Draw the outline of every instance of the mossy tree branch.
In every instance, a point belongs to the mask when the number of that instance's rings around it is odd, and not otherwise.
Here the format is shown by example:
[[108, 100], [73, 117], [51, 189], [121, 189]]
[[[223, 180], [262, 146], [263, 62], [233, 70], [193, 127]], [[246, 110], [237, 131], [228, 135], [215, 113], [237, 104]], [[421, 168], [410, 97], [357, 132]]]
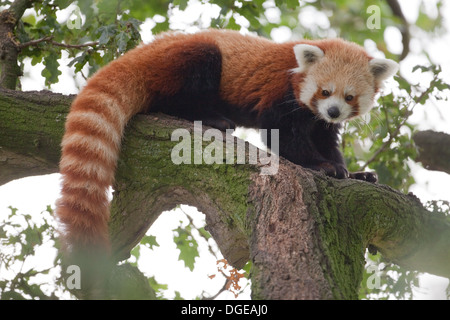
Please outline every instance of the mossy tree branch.
[[425, 131], [421, 131], [417, 132], [413, 135], [413, 139], [418, 148], [418, 157], [414, 160], [421, 162], [426, 169], [433, 170], [442, 171], [450, 174], [450, 135], [442, 132], [437, 132], [429, 130]]
[[[252, 280], [252, 294], [255, 299], [356, 299], [362, 276], [365, 249], [370, 245], [376, 247], [384, 257], [410, 269], [428, 272], [450, 278], [450, 251], [450, 227], [446, 217], [426, 211], [414, 196], [402, 194], [385, 186], [353, 180], [336, 180], [302, 168], [281, 159], [277, 175], [259, 175], [262, 165], [175, 165], [171, 160], [171, 152], [178, 141], [170, 141], [174, 129], [183, 128], [194, 134], [192, 123], [161, 115], [138, 115], [127, 127], [117, 172], [114, 199], [112, 205], [111, 236], [117, 261], [125, 258], [160, 213], [181, 203], [197, 206], [206, 216], [208, 228], [228, 261], [239, 268], [249, 259], [253, 261]], [[45, 92], [22, 93], [4, 90], [0, 94], [0, 150], [39, 160], [56, 171], [65, 116], [72, 98]]]
[[58, 172], [58, 166], [60, 155], [60, 143], [64, 130], [64, 122], [73, 96], [66, 96], [45, 91], [41, 92], [23, 92], [5, 89], [0, 89], [0, 186], [12, 180], [28, 176], [47, 174]]

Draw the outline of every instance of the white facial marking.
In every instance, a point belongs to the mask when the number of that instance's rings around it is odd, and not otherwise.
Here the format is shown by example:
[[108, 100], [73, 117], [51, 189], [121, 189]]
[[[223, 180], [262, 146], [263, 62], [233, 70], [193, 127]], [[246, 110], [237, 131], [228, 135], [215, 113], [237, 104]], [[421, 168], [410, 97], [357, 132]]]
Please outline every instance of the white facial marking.
[[[324, 99], [318, 100], [318, 112], [321, 118], [328, 122], [333, 123], [338, 123], [348, 119], [352, 112], [352, 106], [346, 103], [344, 99], [334, 96]], [[338, 108], [339, 112], [339, 116], [334, 118], [329, 115], [329, 109], [333, 107]]]
[[300, 97], [299, 97], [301, 102], [307, 105], [309, 105], [309, 104], [311, 100], [318, 88], [316, 82], [313, 77], [310, 75], [308, 76], [307, 76], [302, 86], [301, 92], [300, 93]]
[[374, 91], [371, 87], [371, 89], [366, 91], [365, 93], [358, 96], [359, 114], [361, 116], [369, 112], [372, 108], [374, 104]]

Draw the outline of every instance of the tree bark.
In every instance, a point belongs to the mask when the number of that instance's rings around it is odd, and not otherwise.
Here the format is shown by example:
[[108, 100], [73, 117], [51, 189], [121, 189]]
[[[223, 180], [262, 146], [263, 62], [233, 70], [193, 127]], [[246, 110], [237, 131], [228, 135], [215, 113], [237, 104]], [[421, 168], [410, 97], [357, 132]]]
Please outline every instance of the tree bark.
[[440, 132], [436, 132], [429, 130], [425, 131], [419, 131], [413, 135], [413, 139], [418, 148], [418, 155], [415, 160], [421, 162], [424, 167], [429, 170], [433, 170], [442, 171], [450, 174], [450, 135]]
[[19, 43], [17, 41], [14, 36], [16, 26], [26, 9], [32, 6], [33, 0], [15, 0], [9, 8], [0, 12], [0, 87], [14, 90], [17, 86], [19, 77], [23, 74], [17, 62], [20, 49]]
[[[173, 164], [171, 153], [179, 142], [171, 139], [173, 129], [185, 129], [192, 137], [192, 147], [196, 136], [204, 134], [193, 130], [193, 123], [158, 114], [136, 116], [127, 127], [117, 171], [110, 226], [110, 232], [116, 259], [123, 260], [163, 210], [171, 209], [178, 204], [188, 204], [198, 207], [206, 216], [207, 226], [225, 257], [234, 266], [240, 269], [250, 258], [253, 263], [251, 275], [253, 299], [356, 299], [363, 272], [365, 248], [370, 245], [376, 247], [384, 257], [410, 269], [450, 277], [450, 227], [444, 216], [426, 211], [414, 195], [402, 194], [386, 186], [353, 180], [339, 180], [330, 178], [280, 159], [278, 173], [274, 175], [260, 175], [263, 164]], [[4, 90], [0, 92], [0, 150], [39, 160], [43, 167], [38, 170], [30, 169], [30, 176], [45, 167], [57, 168], [59, 156], [59, 144], [63, 133], [64, 121], [72, 98], [46, 92], [33, 92], [21, 93]], [[236, 139], [224, 136], [233, 145], [236, 150]], [[0, 178], [8, 180], [2, 167]], [[202, 141], [203, 151], [211, 142]]]
[[64, 122], [73, 96], [66, 96], [45, 91], [39, 92], [23, 92], [4, 89], [0, 89], [0, 186], [12, 180], [28, 176], [47, 174], [58, 172], [58, 166], [60, 155], [60, 143], [64, 130]]

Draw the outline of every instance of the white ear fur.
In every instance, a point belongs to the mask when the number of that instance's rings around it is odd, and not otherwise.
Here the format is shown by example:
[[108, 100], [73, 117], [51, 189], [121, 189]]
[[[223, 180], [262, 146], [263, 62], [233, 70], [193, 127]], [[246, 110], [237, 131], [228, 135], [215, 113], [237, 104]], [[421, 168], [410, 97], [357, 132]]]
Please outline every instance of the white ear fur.
[[392, 60], [388, 59], [383, 59], [375, 58], [371, 60], [370, 60], [369, 64], [370, 70], [374, 77], [377, 82], [380, 82], [394, 75], [398, 71], [399, 67], [398, 63]]
[[324, 52], [316, 46], [305, 44], [296, 44], [293, 48], [296, 59], [298, 64], [297, 68], [293, 69], [294, 72], [302, 72], [306, 70], [310, 66], [316, 62], [324, 56]]

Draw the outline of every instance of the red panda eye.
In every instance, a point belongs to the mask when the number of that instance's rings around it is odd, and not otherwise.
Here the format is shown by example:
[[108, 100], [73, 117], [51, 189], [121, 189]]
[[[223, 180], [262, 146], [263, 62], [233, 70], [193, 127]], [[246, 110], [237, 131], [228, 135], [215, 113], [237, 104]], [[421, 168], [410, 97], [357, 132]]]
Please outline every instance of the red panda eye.
[[322, 93], [322, 95], [327, 97], [330, 96], [330, 92], [327, 90], [323, 90]]
[[353, 100], [354, 96], [350, 95], [347, 95], [345, 98], [346, 101], [350, 101]]

